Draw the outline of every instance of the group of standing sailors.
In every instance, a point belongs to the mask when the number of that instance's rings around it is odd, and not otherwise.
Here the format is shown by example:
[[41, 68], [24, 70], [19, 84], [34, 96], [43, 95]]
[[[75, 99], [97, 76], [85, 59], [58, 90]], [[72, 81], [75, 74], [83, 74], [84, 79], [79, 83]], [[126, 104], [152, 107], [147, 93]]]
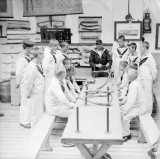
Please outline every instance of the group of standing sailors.
[[[56, 40], [51, 40], [48, 47], [46, 47], [44, 51], [37, 47], [33, 48], [35, 43], [31, 41], [24, 41], [23, 44], [24, 50], [21, 57], [17, 60], [16, 75], [16, 88], [20, 88], [21, 95], [20, 118], [20, 125], [25, 128], [29, 128], [35, 125], [42, 116], [45, 110], [51, 115], [63, 117], [69, 117], [71, 114], [80, 93], [79, 87], [72, 76], [75, 74], [75, 69], [71, 63], [71, 59], [67, 58], [67, 52], [69, 48], [69, 44], [65, 41], [60, 43]], [[140, 43], [139, 52], [137, 52], [137, 43], [130, 43], [127, 47], [125, 44], [125, 37], [121, 35], [118, 37], [117, 46], [113, 46], [112, 52], [110, 52], [106, 49], [103, 46], [102, 40], [97, 40], [95, 49], [91, 50], [89, 59], [89, 63], [93, 71], [97, 71], [99, 77], [104, 77], [108, 76], [108, 71], [112, 72], [117, 80], [117, 85], [119, 93], [119, 97], [122, 121], [123, 135], [124, 141], [131, 139], [130, 125], [130, 121], [137, 116], [138, 116], [147, 112], [152, 114], [153, 106], [153, 96], [152, 85], [156, 78], [157, 72], [155, 60], [149, 50], [149, 44], [146, 40]], [[30, 57], [32, 54], [32, 60]]]

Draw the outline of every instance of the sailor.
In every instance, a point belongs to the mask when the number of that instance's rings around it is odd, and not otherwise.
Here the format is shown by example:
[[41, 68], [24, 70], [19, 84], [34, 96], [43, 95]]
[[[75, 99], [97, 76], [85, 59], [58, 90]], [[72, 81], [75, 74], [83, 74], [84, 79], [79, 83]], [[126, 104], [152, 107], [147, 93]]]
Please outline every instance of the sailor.
[[52, 78], [53, 77], [55, 76], [55, 72], [57, 63], [57, 60], [55, 55], [59, 45], [59, 42], [56, 40], [50, 40], [49, 45], [49, 47], [46, 47], [44, 51], [44, 58], [42, 62], [42, 66], [45, 74], [45, 92], [46, 92], [48, 88]]
[[118, 38], [117, 43], [118, 41], [118, 48], [117, 46], [113, 46], [112, 51], [112, 57], [113, 61], [112, 68], [112, 72], [114, 72], [114, 77], [117, 77], [115, 78], [119, 77], [119, 72], [120, 74], [119, 69], [119, 65], [120, 61], [127, 61], [128, 59], [128, 49], [125, 45], [125, 37], [122, 35], [121, 34]]
[[63, 63], [63, 59], [66, 58], [68, 58], [67, 53], [67, 52], [69, 49], [69, 43], [65, 41], [62, 41], [60, 44], [61, 49], [59, 51], [58, 49], [56, 54], [57, 64], [57, 69], [61, 70], [64, 69]]
[[108, 75], [108, 73], [104, 72], [110, 69], [112, 64], [112, 60], [111, 56], [108, 51], [108, 50], [103, 47], [103, 43], [102, 40], [98, 39], [96, 42], [96, 47], [93, 51], [92, 49], [91, 52], [89, 59], [89, 63], [92, 68], [92, 71], [99, 71], [95, 73], [97, 74], [93, 74], [93, 76], [98, 77], [107, 77]]
[[25, 128], [30, 128], [30, 108], [28, 106], [28, 102], [25, 89], [24, 86], [23, 75], [31, 60], [32, 59], [28, 56], [32, 53], [34, 44], [36, 44], [32, 41], [26, 40], [24, 41], [23, 42], [23, 49], [24, 49], [22, 53], [21, 52], [21, 56], [16, 62], [16, 88], [20, 88], [21, 101], [20, 112], [20, 125], [24, 127]]
[[155, 60], [151, 53], [149, 51], [149, 43], [146, 41], [145, 41], [141, 43], [140, 48], [141, 54], [139, 64], [139, 77], [142, 83], [142, 85], [145, 91], [147, 98], [148, 102], [147, 103], [147, 109], [150, 114], [152, 114], [153, 106], [153, 98], [152, 85], [155, 80], [157, 75], [157, 71], [156, 64]]
[[138, 71], [134, 69], [130, 69], [127, 74], [128, 74], [128, 78], [129, 82], [130, 82], [129, 87], [127, 98], [127, 103], [122, 106], [121, 107], [122, 124], [123, 132], [123, 137], [124, 141], [131, 139], [130, 125], [130, 121], [134, 118], [147, 112], [147, 107], [146, 109], [147, 99], [143, 88], [142, 87], [141, 82], [137, 79], [138, 75]]
[[37, 47], [34, 50], [33, 56], [34, 58], [30, 63], [24, 74], [25, 82], [26, 89], [27, 95], [28, 100], [29, 98], [31, 109], [31, 127], [34, 127], [42, 116], [44, 111], [44, 99], [43, 101], [44, 93], [44, 85], [45, 87], [44, 78], [45, 77], [44, 74], [43, 69], [41, 64], [44, 56], [43, 50]]
[[128, 50], [129, 54], [128, 59], [128, 63], [134, 62], [135, 64], [138, 60], [138, 54], [136, 50], [137, 48], [137, 44], [136, 43], [132, 43], [128, 45]]
[[75, 105], [75, 103], [69, 101], [66, 97], [64, 91], [65, 93], [65, 88], [63, 84], [63, 80], [66, 76], [66, 72], [63, 68], [61, 71], [57, 71], [56, 73], [56, 77], [53, 77], [50, 85], [47, 92], [45, 100], [46, 108], [48, 114], [61, 117], [69, 117], [72, 113], [72, 111]]

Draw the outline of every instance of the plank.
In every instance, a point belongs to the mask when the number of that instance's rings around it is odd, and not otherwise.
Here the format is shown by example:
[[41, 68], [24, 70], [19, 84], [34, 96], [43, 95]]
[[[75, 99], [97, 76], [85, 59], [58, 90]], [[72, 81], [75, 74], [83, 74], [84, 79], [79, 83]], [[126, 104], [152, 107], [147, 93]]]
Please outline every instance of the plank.
[[55, 117], [56, 116], [51, 116], [46, 113], [45, 113], [39, 121], [39, 122], [32, 132], [31, 135], [27, 141], [27, 142], [18, 156], [18, 158], [23, 159], [28, 159], [26, 158], [34, 159], [38, 157], [42, 148], [43, 148], [48, 139], [49, 135], [50, 137], [51, 130], [52, 130]]

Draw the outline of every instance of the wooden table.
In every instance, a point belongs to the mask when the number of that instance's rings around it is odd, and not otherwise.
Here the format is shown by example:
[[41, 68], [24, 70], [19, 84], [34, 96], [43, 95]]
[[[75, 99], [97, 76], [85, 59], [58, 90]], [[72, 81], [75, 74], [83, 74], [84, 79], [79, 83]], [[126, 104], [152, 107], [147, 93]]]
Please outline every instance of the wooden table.
[[[114, 81], [116, 80], [112, 79], [114, 92], [113, 95], [113, 99], [114, 99], [109, 108], [109, 133], [106, 132], [107, 128], [107, 118], [106, 111], [107, 107], [90, 104], [87, 106], [83, 106], [85, 105], [83, 100], [79, 100], [78, 99], [77, 104], [82, 106], [79, 107], [79, 128], [80, 132], [76, 132], [76, 120], [76, 110], [75, 108], [73, 113], [69, 119], [63, 134], [61, 142], [66, 143], [73, 143], [80, 151], [86, 159], [100, 159], [103, 154], [109, 149], [111, 145], [118, 145], [123, 144], [122, 133], [122, 129], [120, 115], [119, 105], [118, 98], [118, 94], [116, 86], [116, 85]], [[101, 85], [106, 80], [103, 78], [99, 78], [101, 79], [96, 79], [96, 83], [94, 85], [90, 85], [89, 89], [91, 89], [91, 87], [97, 87]], [[91, 152], [86, 145], [86, 144], [93, 144], [93, 148]], [[103, 97], [100, 101], [105, 102], [107, 97]], [[82, 98], [84, 94], [84, 90], [83, 89], [81, 96]], [[98, 98], [94, 99], [95, 101], [100, 99]], [[105, 87], [102, 89], [106, 89], [106, 85]]]

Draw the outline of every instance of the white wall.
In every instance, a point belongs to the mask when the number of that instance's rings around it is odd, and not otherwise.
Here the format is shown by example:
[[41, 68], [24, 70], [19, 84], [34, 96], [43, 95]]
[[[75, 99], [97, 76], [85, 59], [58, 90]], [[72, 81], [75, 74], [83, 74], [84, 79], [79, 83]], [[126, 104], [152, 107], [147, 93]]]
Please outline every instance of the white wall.
[[[114, 21], [121, 21], [125, 20], [125, 16], [126, 16], [128, 11], [127, 6], [128, 8], [127, 1], [129, 0], [82, 0], [83, 4], [83, 8], [84, 14], [74, 15], [67, 15], [66, 18], [66, 26], [70, 28], [71, 28], [71, 32], [73, 33], [72, 40], [73, 43], [78, 43], [79, 41], [78, 26], [78, 17], [81, 16], [102, 16], [102, 40], [106, 43], [113, 43], [114, 39]], [[23, 17], [23, 7], [22, 0], [13, 0], [13, 9], [14, 19], [19, 20], [29, 20], [31, 25], [31, 31], [28, 32], [30, 33], [35, 33], [36, 31], [36, 18], [34, 17]], [[145, 5], [144, 6], [143, 0], [131, 0], [131, 8], [130, 8], [132, 16], [135, 20], [142, 20], [143, 18], [143, 12], [149, 7]], [[155, 42], [156, 22], [160, 22], [160, 18], [151, 12], [152, 26], [152, 33], [150, 34], [146, 34], [143, 36], [147, 39], [146, 40], [150, 42], [150, 48], [151, 52], [158, 52], [160, 51], [155, 51]], [[21, 32], [14, 32], [15, 33], [23, 33]], [[12, 33], [12, 32], [8, 32], [8, 33]]]

